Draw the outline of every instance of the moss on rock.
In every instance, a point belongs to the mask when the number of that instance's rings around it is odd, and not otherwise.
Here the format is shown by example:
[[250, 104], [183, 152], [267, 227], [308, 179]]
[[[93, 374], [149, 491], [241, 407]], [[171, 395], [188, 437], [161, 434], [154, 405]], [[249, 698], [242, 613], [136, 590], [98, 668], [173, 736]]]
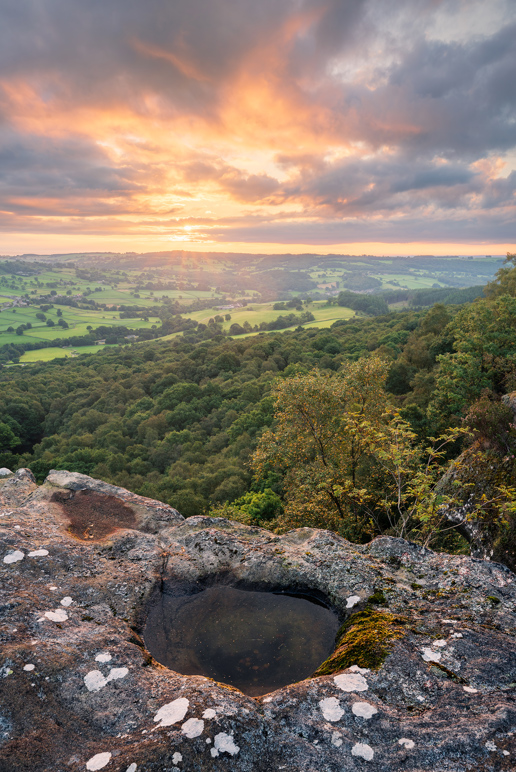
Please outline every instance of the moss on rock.
[[338, 632], [336, 649], [332, 655], [315, 671], [314, 676], [326, 675], [334, 673], [354, 665], [371, 669], [377, 669], [381, 667], [395, 640], [402, 638], [405, 634], [403, 626], [406, 621], [404, 617], [394, 615], [390, 613], [369, 608], [351, 615], [341, 627]]

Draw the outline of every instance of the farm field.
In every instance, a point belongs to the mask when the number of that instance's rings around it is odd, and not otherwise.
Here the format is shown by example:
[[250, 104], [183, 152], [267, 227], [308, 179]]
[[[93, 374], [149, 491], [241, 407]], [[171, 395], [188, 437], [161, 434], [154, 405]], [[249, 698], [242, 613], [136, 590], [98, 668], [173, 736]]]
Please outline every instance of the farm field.
[[[223, 322], [223, 329], [228, 332], [233, 322], [243, 325], [246, 320], [253, 326], [262, 322], [270, 322], [289, 313], [300, 314], [294, 309], [282, 310], [275, 310], [272, 303], [259, 304], [253, 303], [243, 308], [223, 310], [218, 310], [214, 308], [188, 314], [188, 318], [194, 319], [200, 323], [206, 323], [217, 314], [223, 316], [228, 312], [232, 319]], [[316, 317], [314, 321], [302, 325], [306, 327], [329, 327], [336, 321], [342, 319], [349, 319], [355, 316], [355, 312], [351, 309], [339, 306], [328, 305], [326, 301], [315, 302], [305, 308]], [[173, 333], [158, 340], [172, 339], [183, 333]], [[245, 336], [261, 334], [265, 331], [249, 333]], [[297, 325], [285, 329], [296, 329]]]
[[[56, 306], [45, 313], [46, 320], [41, 320], [37, 318], [36, 314], [41, 313], [40, 308], [35, 306], [22, 307], [5, 309], [0, 311], [0, 345], [30, 340], [34, 341], [51, 340], [79, 335], [85, 335], [89, 332], [88, 327], [96, 328], [103, 325], [110, 326], [124, 326], [134, 329], [149, 329], [154, 325], [159, 326], [161, 322], [159, 318], [150, 317], [147, 322], [140, 318], [130, 319], [120, 319], [117, 312], [85, 310], [66, 306]], [[6, 332], [9, 327], [15, 328], [28, 323], [33, 326], [29, 329], [24, 331], [23, 335]], [[58, 325], [59, 318], [64, 319], [69, 326], [68, 330]], [[47, 326], [46, 319], [54, 321], [54, 326]], [[56, 314], [59, 309], [62, 313], [61, 318]]]
[[432, 287], [436, 284], [440, 286], [447, 286], [445, 283], [440, 281], [438, 277], [425, 275], [411, 274], [371, 274], [382, 282], [382, 289], [397, 289], [401, 288], [408, 289], [427, 289]]
[[97, 353], [105, 348], [110, 348], [110, 345], [106, 344], [104, 345], [99, 345], [85, 346], [73, 348], [71, 347], [66, 349], [57, 347], [51, 347], [38, 350], [25, 352], [20, 358], [20, 364], [28, 364], [38, 362], [44, 362], [59, 358], [68, 358], [73, 357], [74, 353], [79, 354], [86, 354]]
[[[280, 316], [284, 316], [290, 313], [301, 314], [293, 308], [285, 310], [278, 310], [273, 308], [274, 302], [262, 304], [258, 303], [251, 303], [247, 306], [239, 308], [225, 310], [209, 309], [188, 314], [188, 317], [194, 319], [199, 322], [206, 323], [217, 314], [223, 316], [229, 312], [231, 319], [223, 322], [223, 329], [228, 331], [233, 323], [243, 324], [247, 320], [252, 326], [264, 322], [268, 323], [274, 321]], [[337, 306], [330, 306], [324, 301], [319, 302], [315, 301], [303, 309], [311, 312], [316, 318], [312, 324], [316, 325], [320, 322], [327, 321], [331, 324], [338, 319], [343, 319], [351, 318], [355, 312], [348, 308]]]

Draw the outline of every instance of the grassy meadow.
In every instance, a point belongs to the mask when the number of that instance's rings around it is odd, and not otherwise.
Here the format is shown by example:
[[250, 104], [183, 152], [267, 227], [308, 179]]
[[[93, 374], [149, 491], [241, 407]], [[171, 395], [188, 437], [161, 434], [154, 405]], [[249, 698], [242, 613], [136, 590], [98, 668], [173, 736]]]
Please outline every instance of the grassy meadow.
[[[103, 325], [110, 326], [125, 326], [135, 329], [148, 329], [154, 325], [159, 326], [161, 322], [159, 318], [150, 317], [148, 322], [141, 319], [120, 319], [118, 312], [86, 310], [65, 306], [56, 306], [45, 313], [46, 319], [55, 322], [53, 327], [47, 326], [46, 322], [37, 318], [36, 314], [41, 312], [39, 307], [35, 306], [0, 309], [0, 345], [11, 343], [46, 341], [51, 341], [78, 335], [88, 335], [88, 327], [96, 328]], [[20, 325], [29, 323], [33, 326], [21, 335], [7, 332], [8, 327], [16, 328]], [[59, 317], [68, 322], [69, 328], [65, 329], [58, 325]], [[57, 316], [58, 309], [62, 311], [62, 317]]]
[[[231, 315], [231, 320], [224, 320], [222, 327], [227, 332], [233, 323], [243, 324], [247, 321], [253, 326], [262, 322], [271, 322], [279, 317], [291, 313], [300, 314], [295, 309], [277, 310], [273, 308], [274, 303], [270, 303], [251, 303], [247, 306], [239, 308], [224, 310], [213, 308], [188, 314], [188, 317], [205, 324], [217, 315], [225, 316], [227, 314]], [[345, 307], [330, 305], [325, 301], [314, 301], [305, 308], [315, 316], [314, 322], [305, 323], [304, 327], [330, 327], [335, 321], [343, 319], [350, 319], [355, 316], [355, 312], [351, 309]], [[174, 333], [159, 340], [163, 340], [175, 338], [183, 333]], [[254, 332], [237, 337], [246, 337], [250, 335], [263, 334], [263, 330], [261, 333]], [[295, 325], [288, 329], [294, 329], [299, 325]]]

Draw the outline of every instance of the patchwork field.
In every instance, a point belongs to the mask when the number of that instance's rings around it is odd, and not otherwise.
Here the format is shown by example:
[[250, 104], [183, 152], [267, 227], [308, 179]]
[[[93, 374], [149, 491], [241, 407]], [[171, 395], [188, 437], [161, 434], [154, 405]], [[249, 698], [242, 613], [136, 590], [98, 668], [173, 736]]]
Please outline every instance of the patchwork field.
[[[118, 313], [106, 311], [93, 311], [64, 306], [57, 306], [44, 313], [46, 320], [39, 320], [36, 315], [42, 313], [39, 307], [31, 306], [0, 310], [0, 345], [11, 343], [17, 343], [31, 341], [50, 341], [60, 338], [88, 334], [90, 327], [94, 329], [100, 326], [125, 326], [134, 329], [150, 329], [153, 325], [160, 326], [160, 318], [150, 317], [148, 321], [141, 319], [120, 319]], [[16, 330], [19, 326], [29, 323], [33, 326], [29, 329], [24, 331], [22, 335], [7, 331], [10, 326]], [[60, 318], [65, 320], [69, 326], [67, 330], [58, 324]], [[53, 321], [55, 326], [47, 326], [47, 320]], [[62, 313], [61, 317], [57, 313], [59, 309]]]
[[58, 358], [72, 358], [80, 354], [86, 354], [97, 353], [105, 348], [111, 347], [107, 345], [97, 345], [72, 348], [67, 348], [51, 347], [38, 350], [25, 352], [20, 358], [20, 363], [24, 364], [49, 361]]
[[[247, 321], [253, 326], [262, 322], [270, 322], [275, 320], [280, 316], [284, 316], [290, 313], [301, 314], [294, 309], [278, 310], [273, 308], [273, 303], [252, 303], [245, 307], [225, 310], [209, 309], [188, 314], [188, 317], [194, 319], [200, 323], [206, 323], [217, 314], [223, 316], [228, 313], [231, 317], [230, 321], [225, 319], [222, 325], [224, 330], [228, 332], [233, 322], [242, 325]], [[336, 321], [342, 319], [349, 319], [355, 316], [355, 312], [351, 309], [344, 307], [330, 305], [325, 301], [311, 303], [305, 308], [315, 316], [315, 321], [302, 325], [306, 327], [329, 327]], [[159, 340], [163, 340], [175, 338], [183, 333], [174, 333]], [[244, 336], [261, 334], [257, 332], [252, 332]], [[296, 329], [297, 325], [287, 329]]]

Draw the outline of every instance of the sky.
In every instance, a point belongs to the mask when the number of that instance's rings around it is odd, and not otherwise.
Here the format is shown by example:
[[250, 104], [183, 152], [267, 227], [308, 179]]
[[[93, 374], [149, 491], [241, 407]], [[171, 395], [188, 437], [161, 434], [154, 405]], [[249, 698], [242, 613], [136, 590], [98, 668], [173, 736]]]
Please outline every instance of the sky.
[[0, 0], [0, 254], [188, 249], [210, 251], [376, 254], [499, 254], [516, 249], [516, 2], [507, 0]]

